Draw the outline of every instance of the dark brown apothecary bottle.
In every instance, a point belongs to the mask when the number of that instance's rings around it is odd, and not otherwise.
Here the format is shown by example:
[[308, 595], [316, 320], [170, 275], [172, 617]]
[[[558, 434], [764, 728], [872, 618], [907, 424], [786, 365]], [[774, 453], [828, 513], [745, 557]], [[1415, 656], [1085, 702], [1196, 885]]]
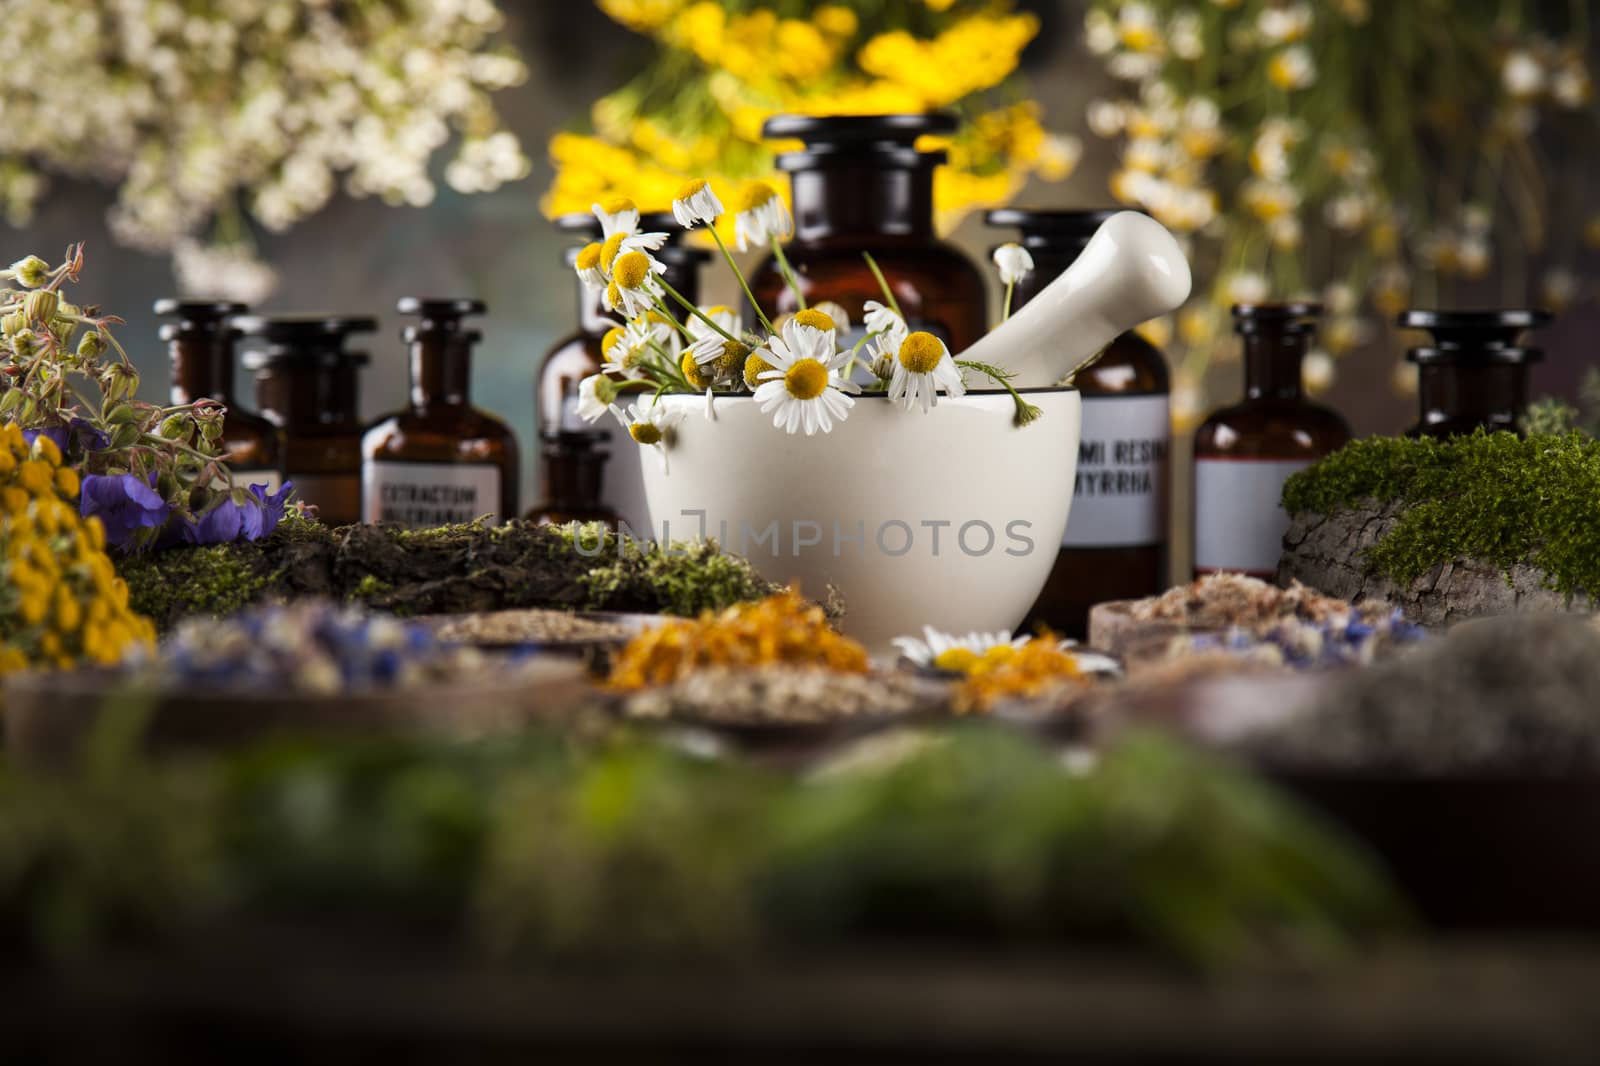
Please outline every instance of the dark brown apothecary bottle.
[[256, 402], [263, 415], [283, 431], [283, 468], [299, 499], [316, 507], [320, 521], [337, 527], [361, 521], [362, 422], [359, 413], [358, 375], [369, 360], [367, 353], [346, 351], [348, 337], [377, 330], [376, 318], [311, 315], [251, 316], [235, 321], [244, 337], [259, 346], [244, 355], [244, 364], [255, 373]]
[[1287, 478], [1350, 441], [1350, 431], [1344, 419], [1332, 410], [1305, 400], [1302, 390], [1302, 364], [1323, 308], [1313, 303], [1235, 305], [1234, 325], [1242, 340], [1247, 394], [1242, 402], [1215, 412], [1197, 429], [1195, 440], [1194, 558], [1196, 575], [1225, 571], [1270, 578], [1276, 570], [1289, 520], [1281, 505], [1282, 487]]
[[[958, 126], [953, 115], [937, 113], [841, 117], [777, 116], [766, 122], [762, 134], [769, 139], [800, 139], [805, 150], [779, 155], [776, 165], [791, 175], [795, 236], [784, 247], [808, 304], [831, 300], [846, 310], [859, 337], [866, 301], [884, 301], [881, 288], [863, 259], [863, 251], [873, 254], [912, 329], [925, 329], [942, 337], [957, 353], [977, 341], [988, 330], [985, 278], [963, 254], [934, 235], [933, 171], [947, 159], [944, 151], [918, 151], [914, 144], [920, 136], [952, 134]], [[750, 278], [754, 297], [771, 318], [799, 309], [774, 258], [769, 256]]]
[[542, 431], [540, 455], [543, 502], [526, 515], [527, 520], [539, 524], [563, 524], [571, 522], [599, 522], [614, 530], [619, 526], [619, 514], [603, 500], [604, 472], [608, 454], [604, 446], [610, 438], [609, 432], [587, 429], [574, 433], [561, 430]]
[[380, 418], [365, 432], [362, 442], [362, 517], [365, 522], [385, 521], [416, 529], [469, 521], [485, 515], [496, 523], [517, 515], [518, 449], [513, 432], [497, 418], [470, 406], [469, 393], [472, 347], [482, 338], [479, 332], [463, 328], [463, 317], [483, 314], [487, 307], [478, 300], [404, 298], [396, 305], [400, 314], [420, 316], [420, 321], [401, 333], [410, 350], [411, 403], [407, 409]]
[[[1139, 598], [1159, 593], [1167, 587], [1170, 423], [1169, 372], [1161, 351], [1138, 334], [1128, 331], [1110, 343], [1099, 360], [1074, 380], [1083, 397], [1082, 430], [1069, 524], [1054, 568], [1023, 628], [1045, 625], [1064, 636], [1085, 638], [1089, 608], [1103, 601]], [[1013, 309], [1026, 303], [1076, 261], [1093, 234], [1116, 210], [1036, 210], [1008, 208], [988, 212], [989, 225], [1016, 229], [1035, 266], [1017, 285], [1013, 297]]]
[[231, 319], [248, 311], [247, 305], [237, 303], [164, 299], [155, 302], [154, 311], [159, 316], [176, 317], [178, 321], [161, 326], [160, 337], [168, 343], [171, 372], [170, 398], [173, 404], [189, 404], [201, 399], [213, 399], [226, 407], [221, 445], [231, 472], [240, 484], [264, 484], [275, 494], [282, 481], [282, 436], [275, 424], [247, 409], [234, 398], [236, 344], [239, 334]]
[[1543, 358], [1541, 349], [1518, 346], [1523, 332], [1549, 324], [1552, 317], [1548, 312], [1533, 310], [1444, 311], [1411, 309], [1397, 316], [1400, 328], [1423, 330], [1433, 334], [1434, 345], [1409, 349], [1406, 357], [1418, 366], [1419, 421], [1405, 432], [1407, 436], [1443, 438], [1458, 434], [1469, 434], [1478, 428], [1519, 432], [1518, 419], [1527, 406], [1531, 365]]

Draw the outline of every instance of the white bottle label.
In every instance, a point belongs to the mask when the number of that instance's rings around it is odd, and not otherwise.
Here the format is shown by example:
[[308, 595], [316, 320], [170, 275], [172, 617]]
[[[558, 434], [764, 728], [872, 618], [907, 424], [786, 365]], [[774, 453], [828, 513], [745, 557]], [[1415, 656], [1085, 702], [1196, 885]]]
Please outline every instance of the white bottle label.
[[1312, 460], [1256, 460], [1200, 459], [1196, 461], [1194, 566], [1197, 571], [1239, 571], [1259, 577], [1270, 577], [1276, 571], [1283, 548], [1281, 542], [1291, 522], [1281, 503], [1283, 484], [1293, 474], [1312, 465]]
[[496, 523], [502, 519], [500, 494], [501, 472], [497, 467], [485, 464], [417, 463], [386, 461], [365, 461], [362, 472], [362, 518], [364, 522], [385, 521], [415, 529], [470, 522], [486, 514]]
[[[254, 485], [266, 485], [265, 494], [269, 496], [276, 494], [282, 486], [283, 478], [277, 469], [263, 468], [229, 467], [234, 486], [248, 489]], [[225, 482], [219, 477], [214, 483], [214, 487], [225, 487]]]
[[1166, 540], [1167, 467], [1170, 438], [1169, 398], [1166, 394], [1154, 396], [1084, 396], [1082, 406], [1082, 430], [1072, 507], [1062, 546], [1066, 548], [1129, 547], [1158, 545]]

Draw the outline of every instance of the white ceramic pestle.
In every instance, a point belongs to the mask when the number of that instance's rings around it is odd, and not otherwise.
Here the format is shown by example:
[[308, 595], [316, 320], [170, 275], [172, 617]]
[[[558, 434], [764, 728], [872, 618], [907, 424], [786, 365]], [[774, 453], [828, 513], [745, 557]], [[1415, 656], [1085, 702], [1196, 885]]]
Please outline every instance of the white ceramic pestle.
[[1136, 212], [1121, 212], [1106, 219], [1071, 266], [1010, 317], [956, 358], [983, 362], [1016, 372], [1012, 384], [1019, 389], [1052, 386], [1117, 336], [1151, 318], [1171, 312], [1183, 304], [1191, 290], [1191, 271], [1177, 240], [1156, 220]]

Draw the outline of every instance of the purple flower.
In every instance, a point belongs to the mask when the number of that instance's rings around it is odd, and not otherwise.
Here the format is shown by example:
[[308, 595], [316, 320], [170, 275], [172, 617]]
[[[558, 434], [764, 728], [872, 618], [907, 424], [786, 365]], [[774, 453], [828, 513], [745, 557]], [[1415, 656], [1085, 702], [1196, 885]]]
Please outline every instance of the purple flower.
[[110, 443], [109, 436], [81, 417], [73, 416], [68, 418], [68, 426], [73, 432], [78, 446], [86, 452], [97, 452], [107, 449]]
[[117, 475], [88, 475], [83, 478], [81, 489], [81, 510], [84, 516], [98, 516], [105, 528], [108, 543], [118, 547], [126, 547], [138, 529], [163, 526], [171, 512], [171, 508], [153, 488], [155, 475], [151, 474], [148, 480], [131, 473]]
[[249, 487], [250, 498], [241, 503], [228, 494], [195, 521], [185, 525], [184, 534], [186, 541], [196, 545], [226, 543], [239, 539], [254, 541], [272, 532], [282, 517], [291, 483], [286, 482], [275, 496], [268, 496], [266, 484], [254, 484]]
[[65, 425], [56, 425], [22, 430], [23, 438], [30, 446], [38, 436], [43, 435], [53, 441], [64, 456], [68, 455], [74, 443], [85, 453], [105, 450], [109, 445], [109, 437], [86, 420], [77, 416], [69, 416]]
[[58, 425], [39, 428], [22, 430], [22, 436], [25, 442], [31, 447], [35, 440], [41, 435], [47, 437], [55, 444], [64, 457], [69, 448], [69, 432], [68, 427]]

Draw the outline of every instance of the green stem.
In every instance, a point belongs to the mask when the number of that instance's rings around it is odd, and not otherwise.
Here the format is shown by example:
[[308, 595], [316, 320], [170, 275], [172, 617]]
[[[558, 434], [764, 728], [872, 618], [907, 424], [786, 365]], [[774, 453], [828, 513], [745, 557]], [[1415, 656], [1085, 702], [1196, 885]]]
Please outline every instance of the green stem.
[[658, 295], [654, 301], [655, 309], [686, 339], [694, 340], [693, 336], [683, 324], [668, 309]]
[[1027, 403], [1010, 383], [1012, 374], [992, 365], [971, 361], [956, 360], [957, 366], [985, 374], [1006, 390], [1012, 397], [1015, 407], [1014, 424], [1020, 427], [1030, 424], [1042, 415], [1042, 411], [1037, 407]]
[[[727, 340], [736, 341], [735, 337], [707, 316], [696, 306], [664, 280], [658, 278], [658, 282], [666, 293], [674, 298], [690, 314], [697, 318]], [[761, 313], [757, 308], [757, 315]], [[762, 321], [767, 322], [763, 316]], [[769, 331], [772, 326], [768, 325]]]
[[800, 288], [797, 278], [782, 248], [780, 241], [775, 235], [772, 240], [772, 244], [775, 260], [786, 283], [796, 299], [799, 310], [806, 310], [808, 305], [804, 295]]
[[902, 320], [906, 319], [881, 270], [871, 253], [863, 252], [863, 258], [876, 279], [885, 297], [886, 303]]
[[1011, 313], [1015, 283], [1014, 281], [1007, 284], [1005, 293], [1002, 320], [1005, 321], [1009, 319]]
[[[722, 238], [713, 225], [708, 225], [707, 228], [738, 281], [754, 312], [770, 335], [777, 332], [757, 302], [744, 276]], [[717, 330], [730, 340], [736, 339], [719, 328]]]
[[661, 365], [655, 368], [671, 380], [664, 384], [672, 385], [681, 384], [685, 390], [695, 391], [673, 361], [671, 356], [655, 342], [651, 341], [649, 345], [652, 350], [661, 360]]

